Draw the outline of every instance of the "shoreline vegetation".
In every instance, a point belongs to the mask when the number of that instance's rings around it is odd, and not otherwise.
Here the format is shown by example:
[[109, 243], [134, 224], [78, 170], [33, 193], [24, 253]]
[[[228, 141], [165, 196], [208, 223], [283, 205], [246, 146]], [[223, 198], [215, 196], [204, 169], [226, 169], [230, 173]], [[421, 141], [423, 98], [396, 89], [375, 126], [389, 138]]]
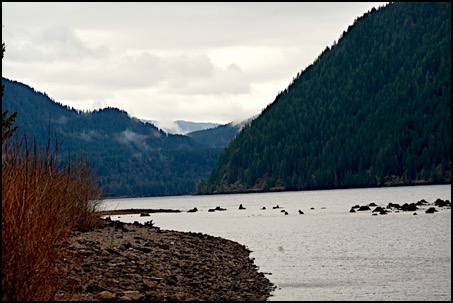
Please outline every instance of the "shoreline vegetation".
[[[302, 191], [307, 192], [311, 191], [328, 190], [356, 189], [363, 188], [389, 188], [394, 187], [417, 186], [446, 185], [451, 184], [451, 179], [440, 181], [427, 180], [421, 179], [411, 180], [407, 182], [397, 179], [390, 179], [385, 181], [382, 185], [377, 185], [373, 186], [369, 185], [365, 186], [344, 186], [328, 187], [318, 188], [296, 189], [281, 187], [276, 187], [265, 190], [261, 188], [257, 188], [225, 191], [208, 193], [200, 193], [196, 192], [185, 195], [192, 196], [206, 196], [225, 195], [248, 194], [264, 193], [285, 192], [293, 192]], [[138, 198], [150, 198], [174, 196], [185, 196], [184, 194], [182, 195], [164, 195], [160, 196], [138, 195], [109, 196], [105, 196], [103, 200], [110, 200]]]
[[[104, 196], [91, 167], [83, 156], [79, 156], [72, 162], [62, 165], [59, 160], [57, 145], [53, 150], [49, 142], [43, 152], [28, 142], [26, 135], [21, 140], [17, 134], [8, 136], [2, 143], [2, 301], [36, 301], [159, 300], [191, 301], [196, 300], [223, 301], [265, 301], [276, 287], [259, 270], [250, 257], [250, 251], [246, 246], [230, 240], [198, 233], [162, 230], [151, 222], [129, 224], [102, 218], [106, 213], [97, 211]], [[128, 212], [181, 212], [177, 210], [164, 210], [141, 209], [114, 211], [109, 213]]]
[[58, 147], [52, 148], [49, 142], [44, 150], [38, 150], [36, 142], [32, 144], [27, 140], [26, 133], [21, 139], [17, 133], [2, 139], [2, 301], [28, 301], [33, 300], [42, 301], [53, 300], [59, 287], [56, 263], [65, 258], [64, 252], [59, 247], [75, 230], [84, 231], [91, 230], [103, 223], [95, 211], [102, 198], [102, 191], [97, 185], [95, 175], [84, 157], [78, 156], [70, 163], [63, 165], [59, 162]]

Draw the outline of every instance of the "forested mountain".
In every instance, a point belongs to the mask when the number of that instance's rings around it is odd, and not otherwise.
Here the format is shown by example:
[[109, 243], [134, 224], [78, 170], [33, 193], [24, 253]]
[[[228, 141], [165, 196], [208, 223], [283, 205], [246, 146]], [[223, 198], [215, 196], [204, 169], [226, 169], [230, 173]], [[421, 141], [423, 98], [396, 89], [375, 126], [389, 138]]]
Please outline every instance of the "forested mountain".
[[186, 135], [190, 137], [196, 141], [206, 146], [210, 147], [225, 148], [242, 128], [243, 124], [227, 123], [229, 124], [220, 125], [214, 128], [196, 131], [191, 132]]
[[220, 148], [211, 148], [197, 142], [188, 136], [167, 134], [150, 123], [145, 123], [136, 118], [130, 117], [125, 111], [115, 108], [108, 108], [92, 111], [79, 111], [57, 103], [46, 95], [22, 83], [2, 78], [5, 89], [2, 101], [2, 109], [18, 113], [15, 123], [19, 128], [17, 134], [22, 137], [25, 131], [28, 140], [35, 140], [41, 150], [45, 147], [49, 137], [51, 141], [51, 147], [54, 148], [57, 140], [59, 156], [63, 161], [67, 161], [68, 157], [80, 155], [85, 156], [99, 177], [106, 196], [156, 196], [189, 194], [194, 193], [197, 181], [208, 176], [220, 151]]
[[396, 2], [377, 9], [373, 9], [355, 20], [331, 47], [327, 47], [311, 65], [299, 73], [293, 80], [260, 115], [239, 133], [226, 149], [221, 152], [213, 172], [198, 188], [198, 193], [211, 193], [365, 187], [410, 184], [426, 184], [451, 183], [451, 2], [434, 2], [416, 3]]

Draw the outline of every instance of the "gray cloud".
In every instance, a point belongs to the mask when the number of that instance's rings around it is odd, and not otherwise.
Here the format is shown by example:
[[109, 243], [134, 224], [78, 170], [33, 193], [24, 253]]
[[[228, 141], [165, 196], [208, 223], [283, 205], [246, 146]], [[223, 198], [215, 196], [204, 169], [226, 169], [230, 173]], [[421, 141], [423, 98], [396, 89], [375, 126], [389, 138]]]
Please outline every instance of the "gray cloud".
[[93, 109], [101, 105], [118, 107], [140, 118], [152, 120], [187, 120], [225, 123], [254, 115], [275, 99], [276, 94], [287, 86], [295, 75], [312, 62], [326, 46], [330, 46], [355, 19], [383, 2], [324, 3], [290, 2], [220, 2], [206, 3], [160, 2], [121, 2], [117, 3], [85, 2], [30, 3], [18, 2], [2, 2], [2, 38], [7, 47], [2, 64], [2, 76], [24, 83], [44, 92], [57, 101], [81, 109]]
[[7, 43], [7, 47], [8, 60], [24, 63], [39, 62], [55, 64], [59, 62], [71, 61], [72, 60], [82, 61], [86, 59], [101, 58], [107, 55], [108, 51], [107, 47], [103, 46], [97, 47], [91, 47], [85, 44], [75, 32], [69, 26], [60, 25], [58, 26], [52, 26], [35, 30], [27, 30], [23, 29], [11, 36]]

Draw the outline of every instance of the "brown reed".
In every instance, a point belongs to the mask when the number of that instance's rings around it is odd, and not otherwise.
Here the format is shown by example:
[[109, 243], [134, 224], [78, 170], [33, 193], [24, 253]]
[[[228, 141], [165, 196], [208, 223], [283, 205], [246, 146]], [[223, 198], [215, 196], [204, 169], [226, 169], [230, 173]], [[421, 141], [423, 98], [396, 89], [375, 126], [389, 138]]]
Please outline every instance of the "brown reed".
[[60, 163], [57, 145], [52, 151], [49, 139], [46, 148], [42, 151], [38, 151], [36, 143], [28, 144], [26, 134], [20, 141], [17, 135], [2, 144], [2, 301], [53, 300], [59, 285], [58, 272], [56, 266], [57, 262], [62, 260], [64, 255], [59, 247], [74, 230], [88, 230], [96, 226], [101, 219], [95, 213], [102, 197], [102, 190], [97, 184], [93, 170], [81, 155], [75, 161], [64, 164]]

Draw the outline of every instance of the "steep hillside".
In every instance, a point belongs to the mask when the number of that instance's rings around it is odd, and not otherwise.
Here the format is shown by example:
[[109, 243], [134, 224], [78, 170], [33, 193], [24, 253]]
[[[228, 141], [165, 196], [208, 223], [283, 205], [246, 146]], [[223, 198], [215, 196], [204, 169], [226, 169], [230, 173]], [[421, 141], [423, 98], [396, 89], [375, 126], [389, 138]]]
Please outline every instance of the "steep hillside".
[[229, 123], [224, 125], [220, 125], [214, 128], [196, 131], [188, 133], [187, 135], [199, 143], [209, 147], [220, 148], [225, 148], [232, 140], [240, 130], [242, 126], [238, 124]]
[[17, 133], [21, 136], [25, 133], [30, 140], [35, 140], [41, 150], [45, 147], [50, 136], [53, 148], [58, 141], [60, 158], [65, 162], [69, 156], [84, 155], [94, 167], [107, 196], [155, 196], [189, 194], [194, 193], [197, 180], [208, 177], [220, 150], [215, 148], [208, 148], [186, 136], [178, 135], [168, 135], [154, 126], [129, 116], [124, 110], [109, 108], [87, 112], [79, 111], [60, 104], [51, 99], [47, 95], [19, 82], [1, 78], [6, 90], [2, 100], [2, 109], [18, 113], [15, 123], [19, 128]]
[[435, 183], [451, 183], [451, 3], [446, 2], [410, 3], [391, 3], [379, 9], [374, 9], [356, 20], [331, 47], [327, 47], [313, 63], [299, 74], [251, 124], [243, 129], [220, 155], [215, 168], [209, 178], [198, 186], [198, 193], [213, 193], [383, 186], [388, 185]]

